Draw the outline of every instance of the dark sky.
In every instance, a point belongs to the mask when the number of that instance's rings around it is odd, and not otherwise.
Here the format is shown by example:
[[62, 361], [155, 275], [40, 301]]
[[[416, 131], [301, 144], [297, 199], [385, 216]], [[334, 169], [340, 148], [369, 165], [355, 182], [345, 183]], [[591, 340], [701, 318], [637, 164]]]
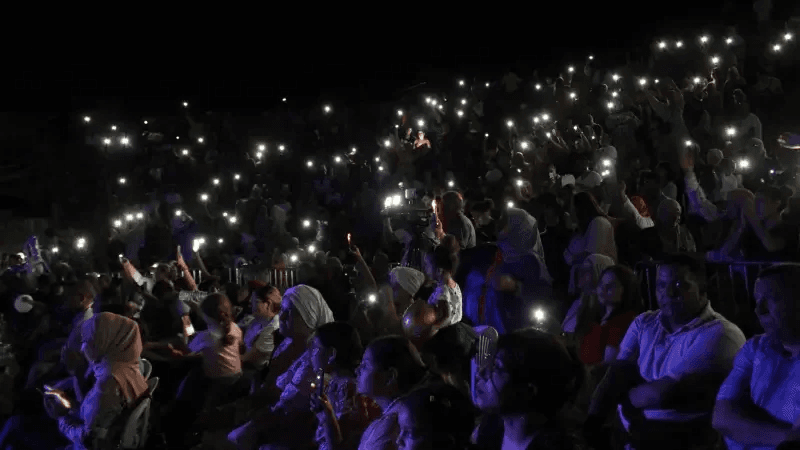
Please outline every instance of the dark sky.
[[684, 29], [693, 31], [707, 23], [724, 20], [745, 23], [750, 17], [750, 2], [730, 2], [734, 7], [725, 9], [722, 0], [703, 2], [681, 0], [665, 3], [623, 1], [611, 3], [560, 0], [551, 2], [461, 3], [442, 11], [430, 6], [410, 8], [396, 3], [386, 15], [377, 12], [383, 3], [371, 6], [377, 17], [363, 20], [345, 4], [335, 4], [333, 16], [320, 13], [307, 20], [307, 12], [264, 17], [261, 27], [233, 21], [200, 32], [181, 29], [181, 23], [166, 29], [140, 22], [138, 32], [124, 37], [93, 35], [92, 45], [81, 46], [67, 39], [39, 52], [22, 52], [19, 63], [4, 74], [10, 94], [4, 100], [6, 111], [73, 111], [92, 107], [103, 101], [142, 111], [171, 110], [181, 98], [203, 108], [265, 108], [285, 96], [315, 102], [331, 93], [344, 98], [392, 98], [393, 92], [422, 81], [466, 75], [499, 76], [516, 63], [521, 76], [529, 75], [531, 68], [565, 64], [568, 59], [582, 61], [588, 53], [624, 59], [623, 50], [652, 38], [659, 29]]

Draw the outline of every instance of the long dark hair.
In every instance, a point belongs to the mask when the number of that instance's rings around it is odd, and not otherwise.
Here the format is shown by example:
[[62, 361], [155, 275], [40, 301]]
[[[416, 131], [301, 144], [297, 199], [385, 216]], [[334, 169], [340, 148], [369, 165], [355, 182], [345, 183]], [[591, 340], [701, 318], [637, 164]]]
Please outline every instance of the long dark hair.
[[615, 308], [611, 315], [613, 317], [629, 312], [633, 312], [638, 313], [642, 312], [643, 306], [640, 290], [640, 285], [635, 273], [629, 267], [621, 265], [614, 265], [603, 270], [600, 276], [600, 280], [607, 273], [613, 273], [616, 278], [623, 287], [623, 292], [621, 304]]
[[[555, 336], [536, 329], [529, 328], [501, 336], [498, 342], [498, 352], [503, 350], [506, 355], [505, 369], [510, 376], [510, 384], [516, 388], [512, 397], [507, 398], [502, 413], [520, 413], [537, 412], [550, 419], [554, 419], [564, 406], [575, 399], [587, 376], [586, 370], [580, 360], [574, 347], [565, 345]], [[535, 386], [535, 390], [527, 389], [529, 385]]]
[[360, 362], [363, 355], [364, 350], [359, 333], [353, 326], [345, 322], [331, 322], [318, 327], [311, 335], [310, 340], [317, 338], [325, 348], [336, 350], [336, 355], [334, 359], [334, 365], [339, 369], [353, 372]]
[[397, 372], [397, 383], [400, 393], [406, 393], [419, 384], [428, 372], [417, 350], [409, 340], [402, 336], [383, 336], [373, 340], [368, 346], [373, 358], [373, 362], [379, 370], [384, 371], [395, 368]]
[[441, 450], [457, 450], [469, 448], [470, 438], [474, 427], [477, 411], [468, 397], [454, 387], [440, 383], [420, 387], [410, 392], [400, 400], [401, 404], [410, 411], [416, 424], [420, 427], [430, 448]]
[[223, 294], [217, 292], [206, 297], [201, 304], [201, 310], [206, 316], [218, 322], [221, 326], [223, 330], [223, 334], [222, 343], [226, 346], [234, 345], [235, 339], [231, 332], [233, 321], [232, 305], [229, 299]]
[[609, 218], [607, 214], [603, 212], [593, 195], [588, 192], [580, 192], [574, 195], [573, 201], [575, 208], [576, 218], [581, 234], [584, 234], [588, 228], [591, 221], [598, 217], [602, 217]]

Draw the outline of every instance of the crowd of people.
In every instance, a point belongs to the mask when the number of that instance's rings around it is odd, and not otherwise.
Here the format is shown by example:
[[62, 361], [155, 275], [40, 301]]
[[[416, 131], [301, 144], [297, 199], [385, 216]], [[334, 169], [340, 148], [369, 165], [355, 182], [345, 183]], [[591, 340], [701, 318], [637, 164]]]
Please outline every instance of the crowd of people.
[[[145, 448], [332, 449], [789, 449], [800, 446], [800, 401], [795, 394], [800, 337], [798, 292], [800, 237], [800, 135], [785, 132], [798, 108], [796, 22], [742, 37], [731, 27], [654, 41], [649, 57], [620, 68], [605, 66], [597, 54], [551, 78], [510, 73], [495, 81], [461, 79], [441, 90], [411, 91], [401, 103], [380, 107], [381, 132], [360, 137], [355, 112], [327, 103], [303, 116], [290, 106], [269, 112], [266, 125], [238, 124], [231, 115], [195, 115], [186, 101], [180, 118], [151, 117], [126, 125], [83, 114], [77, 119], [86, 134], [86, 149], [125, 152], [102, 173], [110, 218], [95, 234], [51, 229], [2, 259], [2, 363], [5, 390], [0, 449], [119, 448], [120, 442]], [[730, 278], [748, 294], [738, 301], [718, 285], [721, 271], [755, 263], [764, 270]], [[128, 421], [146, 398], [151, 423], [131, 436]]]

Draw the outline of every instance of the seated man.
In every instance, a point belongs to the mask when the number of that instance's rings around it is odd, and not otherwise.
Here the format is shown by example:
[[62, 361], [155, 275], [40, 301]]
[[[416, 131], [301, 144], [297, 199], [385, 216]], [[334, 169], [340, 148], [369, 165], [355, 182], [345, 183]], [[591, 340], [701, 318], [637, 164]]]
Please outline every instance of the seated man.
[[630, 326], [620, 346], [617, 359], [595, 392], [590, 409], [587, 427], [604, 421], [606, 415], [616, 406], [621, 427], [620, 440], [630, 448], [645, 449], [706, 448], [717, 443], [720, 438], [711, 426], [711, 416], [716, 392], [731, 369], [735, 356], [746, 340], [740, 329], [712, 309], [706, 296], [704, 267], [687, 256], [672, 256], [667, 262], [659, 266], [657, 271], [656, 294], [660, 310], [646, 312], [638, 316]]
[[798, 441], [800, 434], [797, 423], [800, 399], [797, 395], [797, 376], [800, 365], [797, 358], [800, 353], [800, 323], [798, 319], [800, 291], [796, 281], [800, 276], [800, 264], [781, 264], [762, 270], [755, 283], [754, 293], [758, 318], [766, 333], [751, 338], [736, 356], [733, 369], [721, 387], [714, 410], [713, 425], [723, 435], [730, 450], [749, 449], [773, 449], [784, 441]]

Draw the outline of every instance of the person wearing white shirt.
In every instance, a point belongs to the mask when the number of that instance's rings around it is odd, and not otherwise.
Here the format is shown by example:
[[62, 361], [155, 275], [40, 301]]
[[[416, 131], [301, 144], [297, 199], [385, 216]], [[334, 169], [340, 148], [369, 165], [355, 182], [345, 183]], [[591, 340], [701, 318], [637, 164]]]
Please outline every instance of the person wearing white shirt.
[[746, 340], [741, 330], [712, 309], [705, 294], [705, 270], [703, 265], [686, 256], [676, 256], [658, 267], [656, 279], [656, 296], [660, 310], [646, 312], [637, 317], [629, 328], [620, 346], [617, 362], [610, 367], [608, 373], [596, 390], [590, 409], [590, 423], [595, 423], [617, 405], [618, 419], [629, 448], [674, 448], [689, 449], [712, 448], [719, 440], [719, 436], [711, 426], [711, 415], [716, 393], [733, 366], [734, 357]]
[[800, 417], [800, 398], [797, 394], [798, 390], [797, 379], [800, 372], [800, 328], [797, 314], [800, 310], [799, 294], [796, 281], [800, 275], [800, 264], [780, 264], [763, 270], [756, 279], [754, 290], [756, 313], [765, 333], [754, 337], [748, 341], [736, 356], [733, 369], [720, 389], [714, 410], [713, 425], [724, 436], [729, 450], [751, 450], [774, 449], [784, 442], [792, 442], [792, 449], [800, 442], [800, 428], [797, 424]]
[[251, 295], [251, 305], [253, 313], [253, 319], [244, 326], [245, 331], [244, 340], [246, 351], [242, 358], [242, 363], [251, 365], [257, 369], [262, 369], [267, 366], [275, 347], [274, 332], [279, 329], [278, 317], [282, 296], [279, 290], [270, 284], [255, 291]]

